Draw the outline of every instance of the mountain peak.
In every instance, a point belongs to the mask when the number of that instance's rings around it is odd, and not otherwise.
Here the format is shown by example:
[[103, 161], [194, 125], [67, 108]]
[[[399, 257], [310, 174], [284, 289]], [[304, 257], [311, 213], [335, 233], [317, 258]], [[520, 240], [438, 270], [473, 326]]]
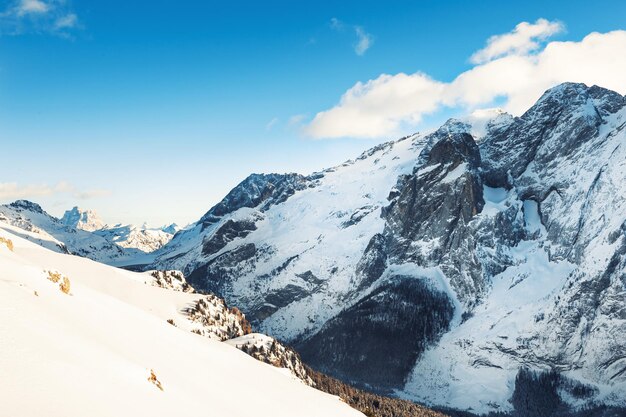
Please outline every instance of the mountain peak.
[[166, 233], [172, 234], [172, 235], [176, 233], [180, 228], [177, 223], [173, 223], [169, 225], [165, 225], [161, 227], [161, 230]]
[[10, 204], [10, 207], [23, 210], [26, 210], [37, 213], [44, 213], [43, 209], [42, 208], [39, 204], [26, 200], [16, 200], [16, 201]]
[[565, 82], [546, 90], [539, 100], [522, 116], [522, 119], [528, 120], [539, 117], [546, 118], [554, 117], [564, 110], [571, 112], [580, 112], [594, 118], [601, 118], [618, 111], [626, 105], [626, 98], [611, 90], [595, 85], [589, 87], [583, 83]]
[[96, 212], [91, 210], [84, 210], [76, 206], [69, 210], [66, 211], [61, 219], [61, 221], [64, 225], [87, 231], [93, 231], [102, 229], [105, 225]]
[[217, 222], [220, 217], [244, 207], [253, 208], [257, 208], [263, 211], [273, 204], [277, 204], [284, 201], [298, 190], [306, 188], [307, 184], [307, 180], [304, 176], [294, 173], [282, 174], [272, 173], [270, 174], [251, 174], [234, 188], [227, 196], [204, 215], [200, 220], [205, 226]]

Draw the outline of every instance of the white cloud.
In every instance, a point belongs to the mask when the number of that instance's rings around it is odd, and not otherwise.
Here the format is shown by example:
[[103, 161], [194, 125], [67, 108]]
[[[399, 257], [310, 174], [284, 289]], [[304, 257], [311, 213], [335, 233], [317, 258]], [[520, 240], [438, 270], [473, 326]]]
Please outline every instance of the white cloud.
[[0, 200], [7, 201], [21, 199], [34, 199], [42, 197], [46, 197], [56, 195], [68, 195], [74, 198], [84, 200], [109, 195], [111, 191], [99, 189], [81, 191], [74, 186], [64, 181], [52, 186], [45, 184], [20, 185], [16, 183], [0, 183]]
[[495, 35], [489, 38], [486, 47], [474, 53], [470, 59], [472, 63], [479, 64], [484, 63], [499, 57], [510, 54], [526, 54], [540, 48], [540, 42], [564, 30], [563, 24], [557, 21], [552, 22], [545, 19], [539, 19], [534, 23], [522, 22], [517, 25], [513, 31], [505, 34]]
[[0, 183], [0, 200], [8, 200], [30, 198], [34, 197], [47, 196], [52, 194], [52, 188], [46, 185], [29, 185], [20, 187], [17, 183]]
[[16, 0], [10, 6], [0, 13], [0, 34], [18, 35], [26, 33], [46, 33], [68, 38], [72, 30], [80, 27], [79, 20], [76, 14], [70, 10], [65, 0]]
[[21, 16], [29, 14], [40, 14], [48, 12], [50, 10], [50, 6], [46, 3], [42, 1], [38, 0], [20, 0], [16, 6], [16, 13]]
[[357, 37], [357, 42], [354, 47], [355, 53], [361, 57], [370, 47], [373, 41], [373, 39], [371, 35], [364, 31], [363, 27], [355, 26], [355, 30]]
[[330, 110], [318, 113], [306, 129], [307, 133], [315, 137], [340, 137], [344, 136], [363, 137], [379, 137], [395, 130], [404, 121], [414, 124], [419, 122], [422, 115], [436, 110], [438, 104], [431, 98], [439, 96], [444, 92], [444, 85], [433, 80], [424, 74], [418, 73], [409, 75], [401, 73], [396, 75], [388, 75], [384, 74], [373, 80], [363, 83], [359, 82], [345, 93], [342, 97], [339, 104]]
[[[451, 82], [440, 82], [422, 73], [389, 75], [385, 74], [366, 82], [358, 82], [343, 94], [338, 104], [330, 109], [318, 113], [304, 129], [305, 134], [315, 138], [329, 138], [350, 137], [377, 138], [405, 133], [416, 126], [424, 116], [448, 107], [471, 111], [477, 108], [493, 105], [493, 100], [500, 99], [504, 101], [504, 109], [516, 115], [520, 114], [531, 106], [545, 90], [561, 82], [581, 82], [591, 85], [596, 84], [626, 94], [626, 53], [626, 31], [620, 30], [606, 33], [591, 33], [579, 42], [551, 42], [538, 50], [532, 48], [521, 54], [520, 48], [510, 48], [499, 57], [478, 65], [460, 74]], [[519, 32], [519, 24], [512, 33]]]

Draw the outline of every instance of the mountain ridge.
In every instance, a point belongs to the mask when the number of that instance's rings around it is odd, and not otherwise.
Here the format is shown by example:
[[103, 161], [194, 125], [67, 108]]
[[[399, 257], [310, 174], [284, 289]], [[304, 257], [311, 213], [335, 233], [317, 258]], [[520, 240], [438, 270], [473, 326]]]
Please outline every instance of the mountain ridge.
[[[614, 300], [625, 291], [618, 277], [624, 262], [619, 247], [623, 243], [624, 171], [622, 157], [626, 100], [621, 95], [599, 87], [567, 82], [547, 91], [521, 118], [498, 114], [476, 129], [471, 121], [451, 120], [430, 134], [419, 134], [382, 144], [345, 163], [309, 176], [254, 177], [255, 191], [243, 206], [222, 200], [218, 217], [189, 229], [156, 252], [153, 266], [183, 268], [194, 286], [214, 291], [244, 310], [263, 331], [293, 343], [314, 366], [331, 373], [352, 355], [364, 361], [342, 366], [348, 370], [373, 364], [369, 377], [341, 374], [342, 379], [368, 384], [367, 378], [384, 374], [385, 358], [374, 359], [373, 352], [388, 350], [388, 345], [363, 331], [378, 323], [396, 322], [402, 309], [393, 314], [381, 307], [390, 301], [419, 310], [423, 305], [406, 297], [413, 291], [428, 291], [428, 298], [444, 296], [453, 308], [452, 316], [434, 307], [425, 310], [439, 318], [426, 327], [410, 320], [405, 331], [416, 332], [428, 343], [411, 346], [412, 354], [388, 380], [377, 380], [378, 388], [402, 390], [403, 394], [432, 404], [485, 411], [510, 408], [508, 402], [520, 363], [537, 368], [555, 366], [575, 379], [597, 385], [599, 394], [583, 401], [616, 400], [623, 375], [619, 357], [602, 353], [621, 350], [626, 342], [612, 335], [625, 325]], [[577, 365], [569, 345], [553, 337], [564, 333], [578, 340], [575, 349], [596, 345], [588, 336], [595, 328], [607, 335], [604, 350], [594, 346]], [[460, 374], [474, 376], [491, 389], [472, 395], [460, 395], [469, 380]], [[320, 347], [345, 338], [334, 357], [320, 354]], [[361, 329], [362, 343], [349, 344], [353, 329]], [[596, 316], [588, 314], [607, 303], [615, 306]], [[446, 372], [443, 357], [461, 364]], [[230, 193], [247, 193], [246, 179]], [[465, 339], [475, 347], [456, 350], [445, 347], [463, 345]], [[581, 318], [599, 327], [579, 328]], [[512, 314], [497, 299], [511, 300]], [[580, 305], [577, 315], [568, 314], [570, 305]], [[374, 296], [367, 310], [356, 306]], [[495, 334], [507, 322], [514, 329]], [[612, 290], [612, 299], [603, 295], [603, 288]], [[594, 258], [595, 267], [588, 267], [584, 260]], [[608, 362], [610, 372], [595, 367]], [[490, 323], [486, 329], [478, 322], [480, 317]], [[476, 138], [470, 134], [483, 130], [485, 136]], [[611, 278], [598, 278], [602, 268]], [[276, 202], [271, 195], [280, 188]], [[416, 279], [421, 288], [410, 287]]]

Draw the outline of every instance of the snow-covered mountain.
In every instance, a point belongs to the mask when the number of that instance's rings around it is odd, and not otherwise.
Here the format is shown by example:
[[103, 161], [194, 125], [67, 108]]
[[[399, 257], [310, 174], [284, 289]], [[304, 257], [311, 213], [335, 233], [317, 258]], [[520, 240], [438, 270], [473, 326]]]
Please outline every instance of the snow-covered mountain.
[[24, 237], [49, 249], [64, 253], [70, 253], [108, 264], [122, 264], [130, 263], [144, 253], [136, 249], [130, 249], [124, 248], [92, 232], [78, 228], [64, 222], [70, 217], [65, 217], [61, 220], [45, 212], [38, 204], [23, 200], [19, 200], [7, 205], [0, 205], [0, 221], [20, 228], [31, 233], [23, 235]]
[[36, 231], [26, 231], [1, 221], [0, 226], [0, 264], [3, 268], [0, 283], [0, 327], [3, 336], [0, 340], [0, 368], [3, 376], [0, 380], [2, 414], [16, 417], [41, 415], [52, 416], [170, 416], [182, 414], [232, 416], [363, 416], [338, 398], [312, 388], [286, 371], [254, 359], [232, 346], [194, 332], [197, 326], [212, 326], [191, 320], [187, 308], [205, 299], [206, 295], [160, 288], [153, 274], [139, 274], [107, 266], [84, 258], [52, 252], [29, 241], [40, 239]]
[[141, 226], [129, 224], [118, 224], [111, 226], [103, 222], [95, 211], [82, 209], [74, 206], [71, 210], [67, 210], [60, 220], [62, 224], [72, 228], [93, 232], [109, 241], [114, 243], [124, 248], [131, 248], [138, 249], [145, 253], [150, 253], [160, 248], [170, 240], [176, 232], [181, 229], [174, 223], [160, 228], [151, 228], [145, 223]]
[[149, 228], [146, 224], [140, 227], [132, 225], [121, 225], [109, 226], [102, 221], [96, 212], [75, 207], [65, 212], [59, 220], [46, 212], [37, 204], [23, 199], [10, 204], [0, 206], [0, 220], [29, 231], [36, 232], [38, 243], [54, 250], [71, 253], [112, 265], [131, 265], [137, 263], [144, 263], [145, 255], [158, 249], [168, 242], [179, 229], [176, 223], [162, 228]]
[[626, 406], [626, 105], [625, 97], [600, 87], [566, 83], [551, 89], [520, 118], [497, 112], [477, 114], [464, 120], [451, 120], [433, 133], [419, 134], [382, 144], [339, 166], [306, 176], [295, 174], [250, 175], [192, 227], [180, 232], [156, 254], [151, 268], [183, 270], [194, 287], [214, 292], [242, 310], [263, 331], [295, 345], [307, 361], [328, 373], [381, 390], [393, 390], [399, 396], [435, 404], [477, 411], [511, 410], [510, 400], [526, 369], [558, 372], [560, 382], [551, 385], [561, 400], [575, 406], [597, 402]]
[[[145, 253], [150, 253], [160, 248], [170, 241], [173, 236], [177, 231], [174, 225], [162, 228], [150, 228], [145, 225], [140, 226], [130, 225], [123, 225], [119, 224], [114, 226], [106, 226], [98, 230], [94, 230], [94, 234], [101, 236], [111, 242], [125, 248], [133, 248], [138, 249]], [[174, 234], [169, 232], [174, 230]]]
[[100, 218], [96, 212], [91, 210], [83, 210], [76, 206], [69, 210], [65, 211], [65, 212], [61, 219], [61, 223], [70, 227], [87, 231], [94, 231], [102, 228], [106, 225]]

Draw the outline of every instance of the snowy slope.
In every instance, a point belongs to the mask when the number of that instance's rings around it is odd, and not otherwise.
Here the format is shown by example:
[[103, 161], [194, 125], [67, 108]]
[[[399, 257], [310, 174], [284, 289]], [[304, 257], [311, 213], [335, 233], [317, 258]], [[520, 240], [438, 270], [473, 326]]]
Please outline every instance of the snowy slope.
[[[0, 380], [1, 414], [15, 416], [110, 416], [133, 415], [169, 416], [191, 413], [230, 416], [354, 416], [361, 415], [336, 398], [317, 391], [277, 369], [253, 359], [229, 345], [206, 338], [168, 324], [166, 318], [184, 319], [180, 310], [201, 296], [145, 285], [145, 275], [119, 270], [83, 258], [54, 253], [19, 236], [33, 234], [3, 223], [0, 232], [0, 263], [2, 270], [0, 281], [0, 333], [0, 366], [3, 376]], [[60, 283], [50, 281], [48, 271], [67, 277], [70, 284], [67, 294], [60, 290]]]
[[573, 405], [600, 402], [625, 406], [626, 287], [626, 98], [599, 87], [565, 83], [548, 91], [523, 117], [513, 117], [496, 110], [479, 112], [461, 120], [451, 120], [435, 132], [383, 144], [340, 166], [307, 176], [292, 174], [252, 175], [194, 225], [155, 253], [155, 268], [184, 270], [193, 286], [211, 290], [242, 309], [262, 331], [296, 345], [306, 361], [335, 376], [422, 401], [482, 412], [510, 409], [516, 375], [523, 366], [538, 370], [553, 370], [587, 387], [580, 398], [560, 386], [560, 395]]

